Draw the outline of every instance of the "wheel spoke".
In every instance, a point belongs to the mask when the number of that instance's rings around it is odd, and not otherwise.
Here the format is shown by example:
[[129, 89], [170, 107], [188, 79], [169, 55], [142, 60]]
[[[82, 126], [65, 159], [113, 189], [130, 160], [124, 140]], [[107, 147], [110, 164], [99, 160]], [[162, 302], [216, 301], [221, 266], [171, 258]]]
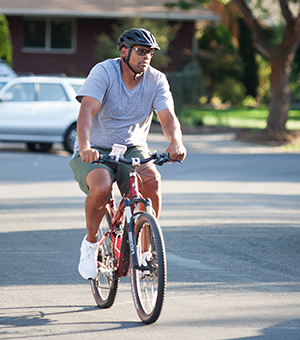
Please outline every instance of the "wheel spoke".
[[[119, 279], [115, 278], [114, 261], [114, 253], [113, 244], [111, 239], [108, 235], [99, 248], [98, 261], [98, 271], [96, 280], [91, 280], [92, 292], [94, 296], [96, 302], [98, 306], [103, 307], [109, 307], [113, 304], [116, 294], [118, 287]], [[111, 225], [111, 221], [109, 213], [106, 213], [101, 222], [98, 233], [98, 241], [102, 240], [106, 233], [110, 231]]]
[[140, 266], [146, 267], [145, 270], [135, 269], [131, 269], [131, 278], [134, 298], [136, 302], [137, 311], [143, 322], [150, 323], [156, 321], [161, 311], [165, 292], [166, 274], [166, 264], [163, 237], [159, 226], [153, 216], [147, 213], [142, 213], [136, 223], [135, 231], [136, 239], [138, 261]]

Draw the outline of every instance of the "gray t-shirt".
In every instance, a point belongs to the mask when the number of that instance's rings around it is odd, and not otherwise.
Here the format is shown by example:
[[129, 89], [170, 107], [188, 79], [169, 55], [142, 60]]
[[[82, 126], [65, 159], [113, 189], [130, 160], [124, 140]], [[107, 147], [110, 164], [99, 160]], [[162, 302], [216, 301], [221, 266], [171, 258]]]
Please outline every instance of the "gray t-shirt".
[[[88, 96], [97, 99], [101, 104], [101, 108], [94, 118], [91, 136], [90, 140], [91, 146], [97, 146], [106, 148], [110, 148], [116, 143], [128, 146], [134, 146], [147, 145], [146, 140], [151, 124], [153, 109], [156, 113], [168, 108], [173, 109], [174, 105], [168, 82], [165, 75], [161, 72], [150, 66], [147, 69], [142, 76], [137, 86], [130, 91], [126, 86], [121, 75], [120, 58], [116, 59], [109, 59], [94, 66], [78, 93], [76, 98], [80, 103], [83, 96]], [[79, 150], [78, 140], [76, 140], [74, 148], [75, 152]]]

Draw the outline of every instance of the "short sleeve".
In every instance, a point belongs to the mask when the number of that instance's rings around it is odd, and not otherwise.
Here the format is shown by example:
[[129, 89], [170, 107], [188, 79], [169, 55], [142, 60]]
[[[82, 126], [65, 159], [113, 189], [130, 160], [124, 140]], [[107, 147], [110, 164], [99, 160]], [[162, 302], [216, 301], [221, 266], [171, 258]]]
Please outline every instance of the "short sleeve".
[[156, 113], [166, 109], [174, 110], [174, 103], [172, 95], [168, 81], [165, 75], [161, 74], [157, 87], [156, 93], [153, 104], [153, 108]]
[[78, 92], [77, 96], [76, 97], [77, 101], [81, 102], [83, 96], [88, 96], [97, 99], [101, 104], [102, 102], [106, 92], [109, 85], [109, 78], [106, 70], [100, 63], [96, 65], [95, 65], [90, 72], [87, 78]]

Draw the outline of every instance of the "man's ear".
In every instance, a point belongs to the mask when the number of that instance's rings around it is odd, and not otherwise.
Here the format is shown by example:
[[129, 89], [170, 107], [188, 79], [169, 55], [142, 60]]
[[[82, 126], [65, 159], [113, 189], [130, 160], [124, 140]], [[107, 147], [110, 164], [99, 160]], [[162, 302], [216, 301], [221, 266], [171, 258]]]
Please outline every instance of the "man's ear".
[[127, 56], [127, 48], [126, 47], [122, 47], [121, 50], [121, 56], [122, 58], [126, 58]]

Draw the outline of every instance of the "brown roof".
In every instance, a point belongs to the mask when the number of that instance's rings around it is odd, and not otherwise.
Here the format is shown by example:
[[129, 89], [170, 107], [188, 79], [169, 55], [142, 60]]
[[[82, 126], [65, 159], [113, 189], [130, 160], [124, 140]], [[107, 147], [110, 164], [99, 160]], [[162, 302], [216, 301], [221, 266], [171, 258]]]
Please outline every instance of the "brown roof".
[[176, 9], [171, 11], [164, 7], [163, 5], [166, 0], [78, 0], [0, 0], [0, 13], [7, 15], [38, 16], [48, 16], [87, 17], [93, 17], [97, 18], [101, 17], [110, 18], [135, 17], [164, 19], [185, 20], [220, 20], [219, 16], [209, 10], [200, 8], [187, 11]]

